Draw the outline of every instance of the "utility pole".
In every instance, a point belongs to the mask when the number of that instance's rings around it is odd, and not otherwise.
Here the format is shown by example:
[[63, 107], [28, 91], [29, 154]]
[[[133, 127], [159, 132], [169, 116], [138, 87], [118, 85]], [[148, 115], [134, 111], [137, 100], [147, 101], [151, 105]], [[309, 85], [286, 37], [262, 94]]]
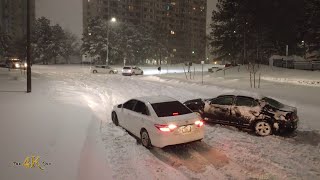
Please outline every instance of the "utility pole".
[[244, 52], [243, 56], [244, 54], [243, 61], [243, 66], [245, 64], [246, 58], [246, 34], [248, 22], [245, 22], [244, 29], [244, 46], [243, 44], [244, 48], [243, 46], [244, 50], [243, 54]]
[[27, 93], [31, 93], [31, 32], [30, 15], [30, 0], [27, 0]]
[[243, 66], [245, 64], [246, 56], [246, 33], [244, 30], [244, 51], [243, 62]]
[[108, 27], [107, 32], [107, 52], [106, 65], [108, 65], [109, 61], [109, 23], [107, 20], [107, 27], [108, 25], [107, 29]]

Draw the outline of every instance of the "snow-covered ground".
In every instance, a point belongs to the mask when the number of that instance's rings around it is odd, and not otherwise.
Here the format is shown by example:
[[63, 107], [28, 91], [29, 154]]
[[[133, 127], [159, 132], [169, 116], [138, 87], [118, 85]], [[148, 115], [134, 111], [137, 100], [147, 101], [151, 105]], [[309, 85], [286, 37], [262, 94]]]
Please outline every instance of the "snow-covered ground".
[[[320, 108], [319, 87], [307, 85], [303, 83], [298, 85], [288, 82], [274, 82], [262, 80], [260, 89], [251, 90], [249, 86], [248, 75], [243, 66], [240, 71], [233, 69], [212, 74], [205, 73], [204, 85], [201, 84], [201, 66], [197, 66], [194, 80], [186, 80], [182, 67], [168, 67], [170, 74], [163, 72], [160, 76], [154, 67], [143, 68], [146, 74], [157, 76], [147, 76], [125, 77], [118, 75], [90, 74], [87, 66], [33, 66], [33, 91], [30, 95], [19, 91], [24, 90], [25, 77], [17, 72], [8, 72], [4, 69], [0, 69], [0, 115], [1, 119], [0, 138], [2, 147], [0, 153], [0, 179], [158, 179], [320, 179], [320, 122], [318, 118], [318, 112]], [[123, 102], [130, 98], [147, 95], [165, 95], [173, 97], [181, 101], [201, 97], [213, 97], [224, 93], [236, 91], [235, 89], [249, 92], [254, 91], [276, 98], [285, 103], [298, 107], [298, 114], [300, 118], [300, 125], [297, 132], [289, 137], [271, 136], [262, 138], [230, 127], [207, 124], [205, 139], [201, 142], [158, 149], [148, 150], [137, 144], [136, 140], [121, 128], [113, 126], [110, 116], [112, 106]], [[13, 161], [21, 161], [29, 154], [38, 155], [44, 160], [53, 163], [43, 171], [13, 166]], [[320, 80], [319, 72], [296, 71], [296, 76], [292, 76], [280, 69], [272, 70], [266, 68], [262, 76], [267, 77], [293, 78]]]

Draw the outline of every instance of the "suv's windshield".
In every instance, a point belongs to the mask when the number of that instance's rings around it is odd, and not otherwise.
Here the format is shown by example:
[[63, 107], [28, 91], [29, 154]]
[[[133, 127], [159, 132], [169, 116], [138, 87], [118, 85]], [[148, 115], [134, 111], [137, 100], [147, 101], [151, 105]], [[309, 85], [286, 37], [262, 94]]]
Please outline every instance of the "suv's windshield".
[[158, 117], [165, 117], [181, 115], [192, 113], [192, 111], [188, 109], [188, 108], [178, 101], [171, 101], [173, 102], [168, 102], [156, 103], [152, 104], [152, 106], [156, 113]]
[[265, 97], [261, 99], [266, 102], [272, 106], [279, 109], [284, 107], [285, 106], [281, 103], [271, 98]]
[[131, 69], [131, 67], [125, 67], [122, 69]]

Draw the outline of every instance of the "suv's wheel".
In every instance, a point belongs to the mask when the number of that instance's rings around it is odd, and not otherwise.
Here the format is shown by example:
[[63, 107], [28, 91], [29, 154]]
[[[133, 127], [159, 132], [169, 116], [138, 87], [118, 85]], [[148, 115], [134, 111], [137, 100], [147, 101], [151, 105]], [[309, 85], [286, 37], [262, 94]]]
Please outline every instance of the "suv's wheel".
[[93, 74], [97, 73], [97, 70], [93, 70]]
[[117, 114], [114, 112], [112, 112], [112, 122], [117, 126], [119, 126], [118, 117], [117, 119]]
[[153, 147], [152, 146], [150, 138], [148, 132], [144, 129], [142, 129], [140, 133], [140, 139], [143, 146], [149, 149]]
[[269, 123], [265, 121], [258, 121], [255, 125], [255, 131], [257, 135], [262, 136], [267, 136], [272, 134], [272, 128], [270, 124], [271, 123]]

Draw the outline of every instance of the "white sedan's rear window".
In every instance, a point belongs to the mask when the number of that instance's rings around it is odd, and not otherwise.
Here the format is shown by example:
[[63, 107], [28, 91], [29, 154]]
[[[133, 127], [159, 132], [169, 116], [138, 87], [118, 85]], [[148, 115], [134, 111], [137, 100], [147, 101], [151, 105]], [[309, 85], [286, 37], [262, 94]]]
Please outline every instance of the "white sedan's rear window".
[[165, 117], [181, 115], [192, 113], [192, 111], [190, 110], [184, 105], [178, 101], [174, 101], [170, 102], [156, 103], [152, 104], [152, 106], [156, 113], [158, 117]]

